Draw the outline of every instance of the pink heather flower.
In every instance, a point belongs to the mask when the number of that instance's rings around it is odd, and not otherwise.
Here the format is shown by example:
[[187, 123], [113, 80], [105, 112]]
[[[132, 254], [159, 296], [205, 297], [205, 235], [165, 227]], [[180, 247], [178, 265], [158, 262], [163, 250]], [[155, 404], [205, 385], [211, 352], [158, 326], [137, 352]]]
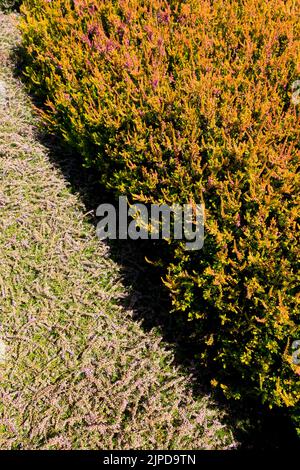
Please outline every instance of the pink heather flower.
[[157, 43], [160, 48], [163, 44], [163, 38], [161, 37], [159, 37]]
[[159, 11], [157, 15], [158, 19], [161, 23], [165, 23], [165, 24], [169, 23], [170, 19], [170, 16], [168, 12]]
[[106, 52], [110, 52], [116, 49], [116, 45], [115, 44], [112, 40], [108, 40], [105, 47], [106, 51]]
[[214, 182], [212, 178], [210, 176], [208, 179], [208, 185], [209, 187], [213, 186]]
[[92, 5], [90, 6], [89, 7], [89, 12], [90, 14], [94, 14], [96, 11], [96, 5]]
[[153, 31], [149, 26], [145, 26], [144, 29], [147, 34], [149, 42], [150, 41], [154, 40], [153, 39]]
[[92, 46], [92, 42], [87, 35], [82, 35], [81, 39], [83, 40], [81, 41], [87, 44], [91, 47]]
[[134, 64], [133, 60], [129, 54], [126, 54], [126, 60], [125, 65], [127, 68], [131, 68], [135, 65]]
[[158, 86], [158, 82], [159, 83], [158, 79], [153, 79], [152, 81], [152, 85], [155, 90]]
[[131, 21], [132, 17], [132, 13], [130, 12], [126, 14], [126, 20], [125, 20], [128, 25]]
[[90, 24], [88, 27], [87, 34], [89, 38], [89, 39], [93, 39], [95, 36], [99, 36], [100, 35], [100, 31], [99, 26], [94, 24]]
[[117, 32], [120, 40], [122, 40], [124, 36], [125, 32], [125, 25], [124, 23], [120, 23], [120, 25], [118, 27]]

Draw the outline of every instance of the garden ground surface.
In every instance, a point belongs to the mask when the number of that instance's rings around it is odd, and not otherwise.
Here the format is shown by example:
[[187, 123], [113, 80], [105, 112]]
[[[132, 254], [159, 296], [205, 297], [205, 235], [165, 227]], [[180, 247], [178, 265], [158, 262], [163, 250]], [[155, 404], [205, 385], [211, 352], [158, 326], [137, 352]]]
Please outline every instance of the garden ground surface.
[[143, 329], [124, 300], [130, 294], [122, 279], [122, 266], [112, 259], [108, 246], [96, 238], [94, 227], [78, 193], [73, 191], [65, 175], [49, 155], [49, 149], [38, 136], [37, 126], [38, 120], [34, 114], [32, 104], [15, 72], [13, 53], [20, 40], [17, 26], [18, 16], [14, 14], [0, 14], [0, 313], [0, 449], [198, 449], [233, 448], [235, 444], [230, 429], [222, 423], [224, 413], [212, 400], [208, 394], [192, 394], [190, 378], [174, 365], [174, 355], [166, 347], [158, 330], [154, 328]]

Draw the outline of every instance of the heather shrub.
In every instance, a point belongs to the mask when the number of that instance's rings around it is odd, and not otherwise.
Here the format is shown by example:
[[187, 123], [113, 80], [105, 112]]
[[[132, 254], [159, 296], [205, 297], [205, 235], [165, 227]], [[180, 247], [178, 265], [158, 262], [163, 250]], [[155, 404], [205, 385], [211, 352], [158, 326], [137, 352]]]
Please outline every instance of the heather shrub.
[[159, 0], [115, 0], [99, 2], [90, 0], [26, 0], [23, 9], [24, 19], [22, 27], [28, 59], [26, 72], [30, 85], [45, 100], [44, 120], [83, 156], [86, 165], [98, 167], [103, 182], [117, 192], [145, 202], [166, 203], [204, 202], [206, 210], [206, 237], [203, 251], [187, 252], [181, 242], [171, 242], [172, 259], [165, 282], [172, 296], [174, 309], [193, 321], [199, 338], [199, 359], [217, 371], [212, 383], [236, 398], [247, 392], [258, 395], [270, 405], [295, 407], [300, 399], [300, 367], [292, 362], [291, 343], [300, 337], [299, 298], [299, 108], [291, 102], [291, 85], [299, 76], [299, 3], [291, 0], [217, 0], [213, 2], [206, 0], [167, 1]]

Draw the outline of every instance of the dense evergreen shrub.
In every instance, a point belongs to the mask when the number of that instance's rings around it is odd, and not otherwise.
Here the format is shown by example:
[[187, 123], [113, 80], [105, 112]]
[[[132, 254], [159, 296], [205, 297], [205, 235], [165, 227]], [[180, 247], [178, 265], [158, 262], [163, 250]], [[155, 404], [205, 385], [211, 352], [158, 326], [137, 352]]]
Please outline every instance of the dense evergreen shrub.
[[237, 398], [247, 390], [271, 405], [295, 407], [300, 401], [300, 366], [293, 363], [291, 347], [293, 341], [300, 338], [299, 283], [299, 108], [291, 102], [291, 85], [299, 76], [299, 3], [291, 0], [185, 0], [116, 0], [104, 1], [82, 0], [26, 0], [24, 9], [23, 34], [29, 62], [26, 72], [31, 85], [46, 102], [45, 120], [69, 143], [80, 151], [87, 165], [98, 167], [105, 183], [117, 192], [145, 202], [166, 203], [204, 202], [206, 209], [206, 236], [204, 250], [189, 253], [180, 242], [172, 243], [173, 258], [165, 282], [171, 293], [175, 310], [195, 321], [195, 327], [202, 338], [200, 360], [214, 364], [219, 371], [212, 383]]

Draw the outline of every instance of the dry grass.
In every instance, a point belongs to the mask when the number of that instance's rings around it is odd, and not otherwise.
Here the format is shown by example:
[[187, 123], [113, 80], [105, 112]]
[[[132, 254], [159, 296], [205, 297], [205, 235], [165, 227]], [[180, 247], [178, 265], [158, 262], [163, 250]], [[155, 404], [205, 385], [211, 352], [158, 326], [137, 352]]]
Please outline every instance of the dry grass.
[[50, 161], [46, 149], [37, 139], [35, 131], [36, 118], [32, 114], [31, 104], [21, 84], [14, 78], [10, 52], [19, 39], [17, 28], [18, 16], [0, 14], [0, 61], [3, 65], [0, 72], [0, 211], [0, 340], [7, 347], [4, 364], [0, 365], [0, 448], [5, 449], [193, 449], [229, 448], [233, 446], [232, 434], [220, 423], [221, 413], [208, 396], [195, 399], [190, 390], [188, 379], [174, 367], [172, 354], [166, 351], [160, 337], [153, 331], [145, 333], [129, 312], [119, 305], [127, 290], [122, 284], [119, 266], [111, 260], [107, 246], [98, 241], [77, 195], [72, 193], [61, 173]]

